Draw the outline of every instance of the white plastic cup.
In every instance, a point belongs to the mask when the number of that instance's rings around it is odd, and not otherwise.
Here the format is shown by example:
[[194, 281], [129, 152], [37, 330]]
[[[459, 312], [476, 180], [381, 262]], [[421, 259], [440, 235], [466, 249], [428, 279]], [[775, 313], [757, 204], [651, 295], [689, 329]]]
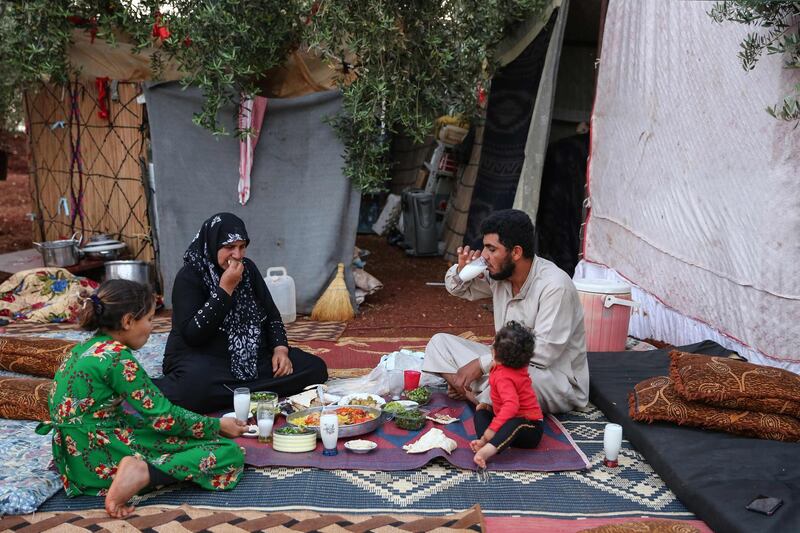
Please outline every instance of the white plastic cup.
[[245, 387], [235, 388], [233, 395], [234, 410], [237, 420], [239, 420], [246, 423], [250, 415], [250, 390]]
[[622, 438], [622, 428], [620, 424], [610, 423], [605, 426], [603, 443], [604, 443], [605, 460], [604, 462], [607, 467], [614, 467], [618, 466], [618, 455], [621, 448]]
[[485, 271], [488, 265], [485, 259], [481, 256], [465, 265], [458, 273], [460, 279], [465, 282], [473, 279]]

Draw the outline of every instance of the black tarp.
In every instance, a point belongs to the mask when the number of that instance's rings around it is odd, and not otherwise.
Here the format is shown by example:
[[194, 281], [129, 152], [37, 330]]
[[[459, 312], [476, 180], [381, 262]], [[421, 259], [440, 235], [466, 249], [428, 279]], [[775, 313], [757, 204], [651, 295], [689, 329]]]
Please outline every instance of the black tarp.
[[[623, 435], [645, 458], [685, 506], [717, 532], [800, 532], [800, 443], [788, 443], [743, 437], [725, 433], [665, 423], [646, 424], [631, 420], [628, 413], [628, 395], [637, 383], [649, 377], [668, 374], [669, 356], [665, 350], [652, 351], [596, 352], [589, 354], [590, 380], [590, 399], [610, 420], [623, 425]], [[762, 494], [783, 499], [783, 506], [770, 518], [744, 509], [754, 497]], [[730, 353], [716, 343], [708, 341], [678, 349], [685, 351], [710, 355], [723, 355]]]

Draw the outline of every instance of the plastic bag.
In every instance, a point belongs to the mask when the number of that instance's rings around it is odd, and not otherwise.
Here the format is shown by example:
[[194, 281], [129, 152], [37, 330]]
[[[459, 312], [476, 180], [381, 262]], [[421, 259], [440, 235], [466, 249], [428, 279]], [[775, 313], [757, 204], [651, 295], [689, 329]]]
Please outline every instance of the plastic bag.
[[[403, 370], [421, 370], [425, 352], [416, 352], [404, 349], [384, 355], [376, 367], [368, 375], [352, 378], [336, 379], [328, 381], [328, 393], [342, 396], [355, 393], [368, 393], [391, 397], [399, 397], [403, 390], [404, 380]], [[438, 376], [423, 372], [420, 381], [420, 385], [438, 386], [445, 381]]]

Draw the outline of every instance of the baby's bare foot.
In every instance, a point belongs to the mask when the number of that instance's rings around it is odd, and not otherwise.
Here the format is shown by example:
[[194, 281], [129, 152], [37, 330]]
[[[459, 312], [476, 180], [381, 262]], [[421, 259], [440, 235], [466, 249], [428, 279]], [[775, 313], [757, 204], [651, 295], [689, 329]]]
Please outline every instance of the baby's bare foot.
[[476, 453], [473, 459], [476, 465], [481, 468], [486, 468], [486, 459], [480, 455], [480, 451]]
[[126, 456], [120, 462], [116, 473], [105, 499], [105, 508], [109, 516], [116, 518], [125, 518], [134, 511], [134, 506], [126, 505], [129, 499], [149, 484], [149, 474], [146, 462], [131, 456]]

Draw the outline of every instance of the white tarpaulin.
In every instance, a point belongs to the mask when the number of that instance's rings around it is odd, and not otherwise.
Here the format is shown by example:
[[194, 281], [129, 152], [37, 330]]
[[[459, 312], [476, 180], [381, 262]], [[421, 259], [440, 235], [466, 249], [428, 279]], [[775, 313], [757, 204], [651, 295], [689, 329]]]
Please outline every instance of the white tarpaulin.
[[[717, 334], [719, 340], [745, 350], [743, 354], [754, 361], [800, 370], [800, 200], [800, 127], [773, 119], [764, 108], [780, 101], [800, 79], [800, 72], [782, 69], [782, 58], [764, 55], [752, 72], [744, 72], [736, 54], [748, 28], [736, 23], [717, 24], [707, 15], [711, 2], [610, 1], [606, 18], [593, 121], [589, 178], [591, 209], [587, 226], [585, 258], [629, 280], [649, 295], [643, 313], [633, 317], [631, 334], [643, 337], [656, 335], [667, 342], [698, 340]], [[576, 277], [598, 277], [597, 265], [583, 265]]]

